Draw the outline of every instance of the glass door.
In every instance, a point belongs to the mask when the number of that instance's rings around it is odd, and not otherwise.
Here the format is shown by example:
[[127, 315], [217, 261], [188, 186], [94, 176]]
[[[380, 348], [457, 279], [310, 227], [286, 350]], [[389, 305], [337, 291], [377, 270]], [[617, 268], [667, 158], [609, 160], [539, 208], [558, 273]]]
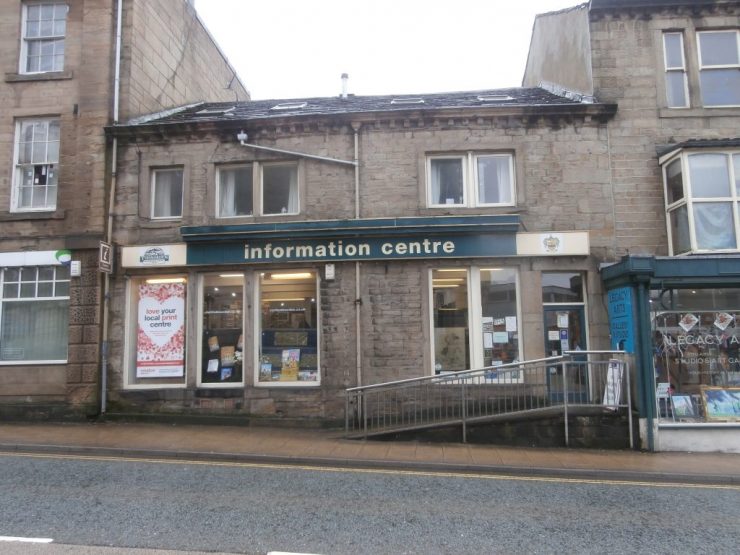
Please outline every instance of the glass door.
[[[566, 351], [585, 351], [587, 347], [585, 328], [585, 311], [583, 306], [567, 306], [559, 305], [555, 307], [544, 307], [545, 350], [548, 357], [561, 355]], [[572, 401], [585, 398], [588, 393], [588, 378], [586, 364], [578, 364], [586, 361], [585, 354], [582, 361], [576, 357], [574, 366], [568, 369], [568, 383], [564, 388], [562, 366], [553, 366], [548, 369], [548, 386], [551, 400], [559, 402], [563, 399], [564, 391], [567, 391], [568, 398]]]

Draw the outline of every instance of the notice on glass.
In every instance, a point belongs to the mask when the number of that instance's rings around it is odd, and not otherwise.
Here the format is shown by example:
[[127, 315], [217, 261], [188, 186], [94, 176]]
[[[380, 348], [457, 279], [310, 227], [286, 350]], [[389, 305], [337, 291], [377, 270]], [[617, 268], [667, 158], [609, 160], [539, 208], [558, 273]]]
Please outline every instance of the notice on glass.
[[509, 339], [508, 332], [494, 332], [493, 335], [493, 342], [499, 344], [503, 344], [508, 343]]
[[136, 372], [137, 378], [183, 377], [184, 373], [185, 329], [185, 285], [181, 283], [171, 283], [167, 284], [143, 284], [139, 286]]
[[517, 330], [517, 318], [514, 316], [507, 316], [505, 319], [505, 328], [507, 332], [516, 332]]
[[559, 341], [560, 338], [559, 333], [557, 330], [552, 330], [548, 331], [548, 340], [551, 341]]
[[493, 335], [495, 335], [491, 332], [484, 332], [483, 336], [484, 344], [484, 348], [489, 349], [493, 348]]
[[561, 312], [557, 313], [557, 327], [560, 328], [568, 328], [569, 326], [569, 316], [567, 312]]

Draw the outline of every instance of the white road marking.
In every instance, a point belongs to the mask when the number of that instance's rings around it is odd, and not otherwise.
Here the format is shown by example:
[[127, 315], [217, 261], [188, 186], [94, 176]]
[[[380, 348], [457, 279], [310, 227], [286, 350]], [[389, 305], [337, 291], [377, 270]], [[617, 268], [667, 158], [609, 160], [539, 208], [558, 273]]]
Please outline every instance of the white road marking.
[[30, 538], [20, 537], [0, 536], [0, 541], [9, 542], [34, 543], [48, 544], [53, 542], [53, 539], [49, 538]]

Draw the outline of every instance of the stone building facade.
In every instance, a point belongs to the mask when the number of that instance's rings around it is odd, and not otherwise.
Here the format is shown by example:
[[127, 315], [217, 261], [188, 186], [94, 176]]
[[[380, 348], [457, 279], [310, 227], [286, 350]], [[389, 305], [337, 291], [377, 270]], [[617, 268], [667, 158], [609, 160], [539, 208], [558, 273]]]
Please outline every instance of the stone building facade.
[[[608, 345], [608, 326], [598, 271], [600, 260], [616, 256], [607, 131], [615, 105], [572, 100], [534, 88], [431, 95], [327, 98], [209, 104], [108, 128], [120, 144], [114, 239], [124, 252], [113, 285], [109, 411], [121, 412], [310, 418], [333, 421], [343, 418], [344, 388], [546, 356], [563, 348], [599, 348]], [[567, 333], [552, 341], [556, 312], [565, 314]]]
[[[717, 397], [736, 397], [740, 379], [735, 334], [740, 267], [738, 258], [737, 187], [740, 171], [740, 2], [727, 0], [659, 1], [593, 0], [587, 4], [540, 16], [535, 21], [524, 86], [543, 86], [574, 98], [590, 98], [618, 104], [618, 112], [608, 126], [609, 174], [615, 229], [611, 255], [603, 260], [614, 265], [602, 271], [608, 296], [628, 298], [634, 312], [628, 340], [637, 359], [640, 376], [644, 446], [659, 449], [740, 451], [739, 414], [718, 411]], [[671, 405], [686, 407], [683, 413]]]
[[3, 286], [0, 311], [0, 409], [4, 413], [94, 413], [97, 409], [100, 369], [101, 280], [97, 265], [99, 241], [104, 238], [110, 176], [110, 147], [103, 128], [116, 118], [128, 118], [192, 101], [246, 99], [249, 95], [187, 1], [151, 2], [140, 0], [121, 0], [120, 7], [121, 34], [120, 83], [116, 83], [116, 68], [119, 3], [113, 0], [70, 0], [57, 2], [7, 1], [0, 5], [0, 162], [0, 269]]

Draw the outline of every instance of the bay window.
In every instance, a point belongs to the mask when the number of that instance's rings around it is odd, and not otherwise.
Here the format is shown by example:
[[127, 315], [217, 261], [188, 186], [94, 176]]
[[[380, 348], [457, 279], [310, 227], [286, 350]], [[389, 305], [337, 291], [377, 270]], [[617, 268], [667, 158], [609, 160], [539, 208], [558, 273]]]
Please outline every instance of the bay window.
[[500, 206], [512, 206], [515, 202], [513, 156], [509, 154], [481, 154], [469, 152], [464, 154], [436, 155], [427, 158], [427, 202], [430, 207]]
[[668, 231], [671, 254], [676, 255], [692, 252], [735, 251], [740, 243], [740, 230], [738, 208], [740, 197], [740, 152], [683, 152], [666, 161], [663, 165]]
[[0, 270], [0, 363], [55, 362], [66, 362], [68, 347], [68, 326], [70, 275], [68, 266], [41, 266], [37, 267], [11, 267]]

